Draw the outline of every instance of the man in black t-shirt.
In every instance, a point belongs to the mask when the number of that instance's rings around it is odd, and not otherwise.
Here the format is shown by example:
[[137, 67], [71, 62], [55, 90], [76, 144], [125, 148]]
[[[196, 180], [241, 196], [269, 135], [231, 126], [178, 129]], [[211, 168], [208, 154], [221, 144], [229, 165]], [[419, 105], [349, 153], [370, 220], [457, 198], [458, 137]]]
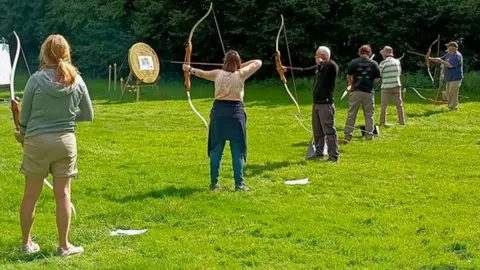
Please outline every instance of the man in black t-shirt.
[[335, 127], [335, 113], [334, 96], [335, 84], [338, 73], [338, 67], [336, 63], [330, 59], [330, 49], [324, 46], [320, 46], [317, 51], [315, 57], [316, 65], [308, 68], [291, 68], [292, 70], [307, 71], [315, 71], [313, 83], [313, 97], [312, 120], [312, 125], [316, 149], [316, 153], [308, 159], [315, 160], [322, 159], [326, 137], [329, 158], [328, 159], [329, 162], [336, 162], [339, 156], [338, 147], [338, 142], [337, 133]]
[[364, 45], [360, 48], [359, 53], [360, 57], [351, 61], [347, 73], [348, 84], [350, 89], [348, 118], [347, 119], [344, 131], [346, 140], [349, 141], [352, 139], [352, 135], [355, 128], [355, 124], [358, 111], [361, 105], [363, 110], [365, 119], [365, 137], [368, 141], [373, 138], [374, 128], [374, 83], [378, 83], [380, 80], [380, 72], [378, 64], [369, 58], [372, 53], [371, 47], [368, 45]]

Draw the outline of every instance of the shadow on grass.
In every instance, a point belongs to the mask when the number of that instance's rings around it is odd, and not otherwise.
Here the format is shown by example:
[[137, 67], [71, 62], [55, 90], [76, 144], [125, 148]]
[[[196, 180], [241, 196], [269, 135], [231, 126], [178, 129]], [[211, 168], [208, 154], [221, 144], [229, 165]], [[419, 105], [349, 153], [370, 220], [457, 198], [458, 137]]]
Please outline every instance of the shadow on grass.
[[306, 165], [308, 161], [301, 161], [293, 162], [287, 161], [284, 161], [280, 162], [268, 162], [265, 164], [249, 164], [245, 166], [245, 176], [248, 177], [252, 177], [263, 174], [263, 173], [277, 170], [278, 169], [294, 165]]
[[428, 110], [421, 113], [407, 113], [406, 116], [409, 117], [415, 118], [416, 117], [428, 117], [430, 116], [439, 114], [447, 112], [447, 110], [446, 110], [440, 109], [442, 110]]
[[47, 251], [41, 251], [35, 254], [29, 255], [24, 255], [19, 252], [17, 253], [12, 253], [8, 255], [7, 256], [9, 262], [14, 263], [20, 263], [18, 264], [29, 262], [37, 261], [47, 259], [51, 257], [55, 256], [55, 253]]
[[193, 188], [179, 188], [171, 186], [160, 190], [156, 190], [141, 194], [134, 195], [118, 198], [112, 196], [108, 196], [110, 200], [121, 203], [125, 203], [135, 201], [140, 201], [151, 198], [157, 199], [161, 199], [171, 197], [176, 197], [184, 199], [191, 196], [196, 193], [203, 191], [203, 189]]

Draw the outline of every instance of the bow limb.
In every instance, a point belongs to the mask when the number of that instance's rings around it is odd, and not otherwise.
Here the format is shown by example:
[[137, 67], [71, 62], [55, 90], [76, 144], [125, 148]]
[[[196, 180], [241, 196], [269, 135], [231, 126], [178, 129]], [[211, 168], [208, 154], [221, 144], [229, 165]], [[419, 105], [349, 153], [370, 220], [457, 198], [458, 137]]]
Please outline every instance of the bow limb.
[[[45, 178], [44, 177], [44, 181], [43, 179], [45, 185], [47, 186], [53, 191], [54, 189], [51, 183]], [[74, 214], [75, 220], [77, 216], [76, 209], [73, 203], [71, 203], [71, 207], [72, 213]]]
[[421, 95], [417, 89], [413, 87], [410, 87], [418, 96], [424, 100], [427, 100], [427, 98], [426, 98], [422, 95]]
[[19, 57], [21, 48], [21, 44], [19, 36], [17, 35], [15, 31], [12, 33], [14, 33], [17, 43], [17, 47], [13, 64], [11, 73], [10, 82], [10, 89], [11, 107], [13, 119], [16, 131], [19, 131], [19, 119], [20, 105], [15, 96], [15, 89], [14, 85], [15, 73], [18, 62]]
[[294, 103], [297, 109], [298, 115], [300, 115], [300, 108], [298, 103], [289, 89], [287, 84], [287, 80], [285, 75], [285, 71], [281, 60], [281, 54], [279, 50], [279, 40], [281, 33], [281, 32], [284, 28], [284, 18], [282, 14], [281, 17], [281, 25], [278, 32], [276, 40], [276, 51], [275, 56], [276, 68], [281, 80], [282, 84], [283, 84], [286, 91]]
[[[213, 3], [210, 3], [210, 5], [209, 9], [205, 15], [194, 25], [190, 32], [188, 39], [186, 48], [186, 52], [184, 62], [188, 66], [191, 62], [191, 57], [193, 49], [192, 46], [192, 40], [193, 34], [200, 23], [204, 21], [211, 12], [213, 7]], [[187, 94], [188, 101], [191, 108], [194, 112], [202, 121], [207, 129], [208, 131], [208, 124], [206, 120], [195, 107], [193, 104], [190, 93], [191, 86], [190, 73], [189, 71], [184, 71], [184, 76], [185, 80], [184, 84]]]
[[434, 45], [439, 41], [439, 37], [437, 37], [437, 39], [433, 42], [432, 43], [429, 48], [425, 57], [427, 70], [429, 76], [432, 82], [434, 82], [434, 79], [431, 72], [430, 67], [430, 62], [429, 58], [431, 57], [431, 52], [433, 45]]
[[277, 72], [279, 73], [282, 83], [285, 84], [287, 83], [287, 80], [285, 76], [285, 72], [281, 59], [281, 54], [279, 48], [279, 40], [282, 28], [284, 27], [284, 19], [282, 14], [281, 16], [281, 25], [278, 32], [276, 39], [276, 52], [275, 57]]

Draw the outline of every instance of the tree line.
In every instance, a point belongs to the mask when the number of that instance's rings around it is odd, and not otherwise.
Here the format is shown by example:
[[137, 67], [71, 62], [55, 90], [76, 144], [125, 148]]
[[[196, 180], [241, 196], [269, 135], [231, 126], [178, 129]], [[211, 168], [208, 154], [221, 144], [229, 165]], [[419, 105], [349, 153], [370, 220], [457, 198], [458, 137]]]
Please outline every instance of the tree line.
[[[262, 69], [261, 78], [275, 75], [274, 64], [275, 40], [280, 24], [280, 13], [284, 16], [293, 66], [307, 66], [312, 64], [316, 46], [322, 45], [330, 46], [334, 60], [341, 65], [345, 65], [357, 55], [358, 48], [364, 44], [371, 44], [377, 55], [376, 60], [381, 61], [378, 51], [385, 45], [393, 46], [398, 56], [410, 49], [424, 54], [438, 34], [442, 35], [439, 50], [443, 54], [446, 42], [454, 40], [460, 43], [460, 50], [464, 56], [466, 71], [480, 70], [480, 32], [478, 15], [480, 10], [480, 0], [281, 0], [277, 1], [265, 0], [213, 0], [214, 10], [226, 48], [238, 50], [243, 59], [262, 59], [269, 68]], [[155, 49], [161, 60], [183, 60], [186, 40], [192, 27], [208, 10], [210, 2], [198, 0], [68, 0], [0, 0], [0, 37], [5, 36], [11, 43], [15, 43], [11, 32], [15, 29], [20, 36], [24, 50], [32, 67], [38, 64], [37, 56], [42, 42], [50, 33], [61, 33], [71, 42], [74, 62], [85, 75], [106, 76], [108, 64], [116, 63], [121, 64], [130, 46], [137, 42], [145, 42]], [[212, 14], [198, 28], [194, 34], [192, 61], [219, 62], [224, 57]], [[424, 71], [424, 61], [421, 57], [407, 54], [404, 63], [404, 69], [411, 72]], [[280, 45], [284, 64], [288, 63], [286, 44], [282, 34]], [[162, 64], [162, 73], [170, 71], [180, 76], [179, 67]]]

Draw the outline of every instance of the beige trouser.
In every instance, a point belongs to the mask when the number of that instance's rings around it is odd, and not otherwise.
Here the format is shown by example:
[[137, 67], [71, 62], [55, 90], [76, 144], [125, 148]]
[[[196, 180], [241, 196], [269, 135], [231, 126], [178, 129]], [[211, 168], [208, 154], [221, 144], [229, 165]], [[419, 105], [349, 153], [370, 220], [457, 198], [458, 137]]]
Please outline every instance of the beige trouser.
[[451, 110], [455, 110], [458, 108], [459, 98], [459, 91], [462, 81], [463, 80], [460, 80], [456, 81], [447, 81], [446, 83], [446, 87], [445, 91], [444, 96], [446, 99], [448, 104], [448, 108]]
[[349, 99], [349, 107], [348, 116], [344, 130], [345, 138], [351, 138], [353, 133], [358, 111], [361, 105], [363, 110], [365, 121], [365, 138], [370, 139], [373, 137], [374, 127], [374, 96], [372, 93], [368, 93], [360, 91], [355, 91], [350, 94]]
[[23, 174], [32, 178], [41, 179], [46, 178], [50, 172], [54, 178], [66, 178], [76, 176], [78, 172], [77, 169], [77, 151], [76, 138], [74, 133], [55, 133], [51, 134], [46, 134], [30, 137], [26, 137], [24, 143], [22, 170]]
[[382, 89], [381, 92], [381, 107], [380, 124], [385, 124], [388, 104], [390, 99], [394, 99], [397, 110], [398, 120], [400, 125], [405, 125], [405, 118], [403, 106], [402, 95], [401, 87], [396, 87], [394, 88]]

